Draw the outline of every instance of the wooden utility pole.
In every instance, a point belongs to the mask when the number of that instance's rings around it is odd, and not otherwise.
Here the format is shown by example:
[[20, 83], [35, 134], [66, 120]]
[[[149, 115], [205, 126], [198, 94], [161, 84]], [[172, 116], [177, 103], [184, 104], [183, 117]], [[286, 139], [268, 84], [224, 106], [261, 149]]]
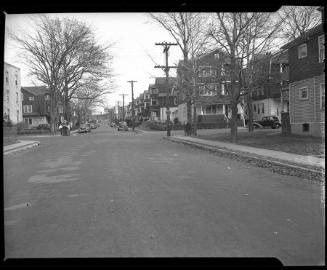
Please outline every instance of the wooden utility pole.
[[167, 136], [170, 136], [171, 134], [170, 117], [169, 102], [169, 72], [170, 68], [177, 68], [177, 66], [169, 66], [168, 63], [168, 53], [170, 46], [174, 46], [179, 44], [176, 43], [163, 42], [159, 43], [155, 43], [155, 45], [159, 45], [164, 47], [163, 52], [164, 54], [165, 52], [165, 66], [155, 66], [155, 68], [162, 68], [164, 71], [166, 75], [167, 94], [166, 97], [166, 105], [167, 123]]
[[132, 100], [132, 128], [134, 132], [135, 126], [135, 117], [134, 104], [134, 100], [133, 87], [135, 82], [136, 82], [138, 81], [131, 80], [127, 82], [131, 83]]
[[120, 110], [119, 103], [121, 102], [117, 101], [117, 120], [120, 121]]
[[121, 94], [119, 95], [123, 97], [123, 121], [125, 121], [125, 114], [124, 101], [124, 97], [128, 95], [126, 94]]

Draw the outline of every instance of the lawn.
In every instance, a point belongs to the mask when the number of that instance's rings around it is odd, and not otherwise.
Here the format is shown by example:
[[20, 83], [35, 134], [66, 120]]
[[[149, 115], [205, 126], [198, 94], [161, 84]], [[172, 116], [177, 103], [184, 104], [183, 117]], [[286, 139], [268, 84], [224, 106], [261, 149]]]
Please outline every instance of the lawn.
[[[324, 153], [325, 146], [321, 138], [317, 138], [309, 136], [301, 136], [295, 135], [283, 136], [280, 132], [276, 131], [268, 130], [255, 130], [252, 134], [246, 131], [238, 132], [238, 140], [237, 144], [261, 148], [274, 150], [303, 155], [323, 155]], [[218, 141], [230, 142], [230, 133], [220, 133], [216, 134], [202, 134], [198, 135], [199, 138], [204, 139]]]
[[9, 127], [4, 127], [3, 130], [3, 146], [6, 146], [18, 142], [17, 135], [17, 131], [15, 127], [7, 128]]

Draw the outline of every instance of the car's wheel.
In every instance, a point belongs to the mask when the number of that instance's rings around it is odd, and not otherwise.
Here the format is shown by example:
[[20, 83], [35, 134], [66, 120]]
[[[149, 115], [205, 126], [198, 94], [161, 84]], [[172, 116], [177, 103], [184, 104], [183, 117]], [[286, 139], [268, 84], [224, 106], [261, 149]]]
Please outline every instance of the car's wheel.
[[272, 129], [276, 129], [278, 127], [276, 125], [272, 125], [271, 127]]

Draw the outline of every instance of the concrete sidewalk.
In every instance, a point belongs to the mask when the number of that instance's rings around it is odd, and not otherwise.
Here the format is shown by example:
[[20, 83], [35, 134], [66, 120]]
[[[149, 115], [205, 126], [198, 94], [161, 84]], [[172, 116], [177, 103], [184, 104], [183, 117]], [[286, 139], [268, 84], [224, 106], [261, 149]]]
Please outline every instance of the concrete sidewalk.
[[229, 151], [229, 152], [252, 157], [257, 158], [261, 158], [266, 161], [270, 161], [278, 163], [282, 163], [283, 165], [298, 166], [302, 168], [307, 168], [320, 171], [325, 169], [325, 159], [312, 156], [306, 156], [288, 153], [284, 152], [252, 147], [229, 143], [223, 142], [213, 141], [180, 135], [175, 135], [166, 139], [177, 142], [185, 143], [197, 146], [201, 146], [204, 148], [216, 149], [218, 151]]
[[38, 146], [40, 142], [38, 141], [32, 141], [20, 140], [19, 142], [14, 144], [8, 145], [3, 147], [3, 155], [7, 155], [15, 152], [27, 149], [33, 147]]

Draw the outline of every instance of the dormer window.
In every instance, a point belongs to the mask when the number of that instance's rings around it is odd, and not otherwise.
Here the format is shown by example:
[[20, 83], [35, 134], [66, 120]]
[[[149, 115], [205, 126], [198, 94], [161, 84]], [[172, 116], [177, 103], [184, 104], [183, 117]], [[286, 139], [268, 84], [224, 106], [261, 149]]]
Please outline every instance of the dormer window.
[[307, 44], [303, 44], [299, 46], [298, 47], [298, 57], [299, 59], [304, 58], [307, 56]]
[[34, 97], [32, 96], [31, 96], [27, 99], [30, 101], [34, 101]]

